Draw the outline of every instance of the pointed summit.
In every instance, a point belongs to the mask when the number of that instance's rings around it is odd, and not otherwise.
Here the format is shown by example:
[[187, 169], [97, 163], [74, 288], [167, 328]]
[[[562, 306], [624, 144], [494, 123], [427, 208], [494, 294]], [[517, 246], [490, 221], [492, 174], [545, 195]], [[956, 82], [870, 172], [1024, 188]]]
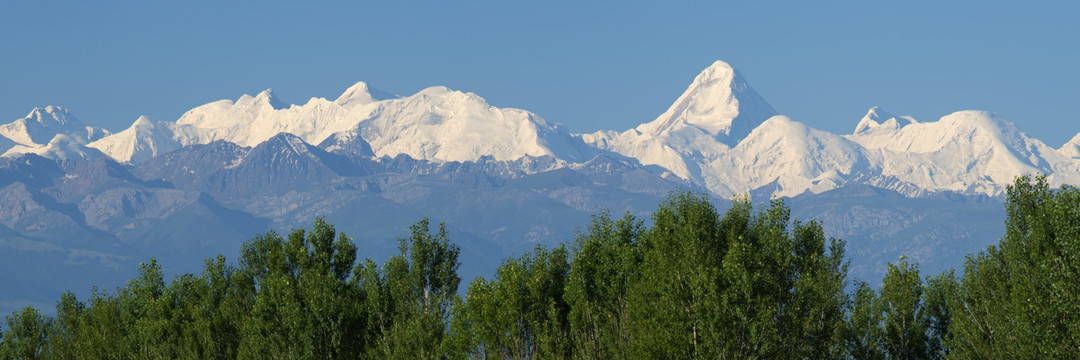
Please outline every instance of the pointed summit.
[[350, 87], [334, 101], [337, 105], [346, 106], [351, 103], [356, 104], [365, 104], [375, 102], [368, 89], [368, 85], [364, 82], [360, 81]]
[[369, 87], [367, 83], [361, 81], [351, 86], [333, 102], [344, 107], [366, 104], [379, 101], [398, 97]]
[[48, 106], [43, 108], [35, 108], [25, 117], [0, 127], [0, 134], [20, 144], [28, 146], [42, 146], [48, 144], [56, 135], [61, 134], [67, 135], [82, 144], [95, 140], [107, 134], [103, 129], [87, 127], [66, 109], [58, 106]]
[[270, 105], [273, 109], [278, 110], [285, 109], [289, 107], [289, 105], [278, 98], [272, 89], [266, 89], [258, 94], [255, 98], [255, 103], [265, 103]]
[[723, 61], [716, 61], [700, 73], [670, 108], [655, 120], [622, 133], [600, 132], [583, 136], [583, 140], [597, 147], [637, 159], [644, 165], [658, 165], [678, 177], [706, 185], [713, 191], [726, 194], [735, 190], [722, 188], [722, 174], [711, 174], [707, 164], [721, 158], [747, 138], [753, 130], [777, 113], [765, 100], [752, 89], [739, 72]]
[[96, 149], [118, 162], [131, 163], [139, 163], [150, 159], [158, 155], [180, 148], [182, 144], [175, 139], [176, 135], [171, 127], [176, 125], [169, 123], [155, 123], [148, 117], [144, 115], [138, 118], [130, 127], [124, 130], [87, 144], [87, 147]]
[[149, 117], [145, 115], [141, 115], [133, 124], [132, 127], [139, 128], [151, 127], [153, 126], [153, 122]]
[[891, 113], [881, 109], [877, 106], [872, 106], [868, 111], [864, 118], [875, 121], [880, 123], [883, 120], [885, 120], [897, 117]]
[[716, 61], [700, 73], [681, 96], [671, 106], [668, 110], [652, 122], [639, 126], [638, 131], [655, 136], [689, 127], [700, 129], [729, 146], [734, 146], [752, 130], [767, 119], [777, 114], [773, 108], [750, 87], [739, 72], [723, 61]]
[[1080, 159], [1080, 132], [1068, 141], [1060, 148], [1058, 150], [1061, 154], [1067, 157], [1074, 159]]
[[65, 108], [57, 106], [47, 106], [44, 108], [35, 108], [24, 118], [30, 121], [33, 121], [46, 127], [63, 127], [70, 122], [74, 122], [80, 126], [84, 125], [77, 119]]
[[694, 83], [705, 83], [717, 81], [730, 83], [735, 76], [735, 69], [725, 62], [720, 60], [717, 60], [712, 64], [701, 72], [695, 79]]
[[[77, 131], [85, 129], [85, 125], [65, 108], [57, 106], [47, 106], [44, 108], [35, 108], [24, 118], [27, 129], [42, 130], [53, 130], [59, 132], [64, 132], [64, 130], [73, 130]], [[38, 133], [32, 130], [30, 135], [34, 142], [41, 144], [49, 142], [56, 134], [54, 133]]]
[[287, 150], [297, 154], [309, 154], [314, 146], [306, 143], [298, 136], [285, 132], [281, 132], [266, 141], [258, 146], [254, 147], [257, 149], [261, 146], [265, 147], [268, 146], [274, 147], [275, 146], [281, 148], [278, 150]]
[[318, 145], [318, 147], [328, 152], [342, 155], [366, 158], [375, 157], [375, 154], [369, 143], [362, 138], [356, 131], [344, 131], [333, 134]]
[[897, 130], [907, 125], [917, 123], [914, 119], [909, 116], [904, 116], [898, 117], [876, 106], [869, 108], [867, 113], [860, 121], [853, 133], [855, 135], [866, 133], [880, 129]]
[[354, 166], [341, 156], [330, 154], [305, 142], [295, 135], [282, 132], [272, 137], [252, 148], [237, 162], [211, 175], [209, 183], [221, 184], [221, 187], [210, 189], [209, 193], [226, 198], [235, 199], [243, 199], [258, 195], [280, 195], [299, 188], [311, 188], [330, 183], [340, 179], [340, 174], [355, 172]]

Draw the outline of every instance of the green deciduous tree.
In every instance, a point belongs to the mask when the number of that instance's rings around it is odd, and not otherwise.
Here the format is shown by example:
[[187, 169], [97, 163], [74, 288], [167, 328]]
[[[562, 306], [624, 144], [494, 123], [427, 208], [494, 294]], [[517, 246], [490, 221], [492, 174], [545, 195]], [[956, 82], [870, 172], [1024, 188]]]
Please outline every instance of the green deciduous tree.
[[842, 344], [848, 357], [859, 359], [939, 359], [945, 356], [946, 351], [943, 347], [943, 340], [948, 338], [951, 315], [948, 304], [955, 295], [956, 283], [951, 271], [928, 279], [924, 282], [919, 273], [918, 266], [902, 258], [898, 263], [889, 265], [880, 290], [876, 291], [863, 282], [858, 283], [852, 295], [847, 316], [847, 324], [842, 337]]
[[482, 358], [845, 358], [868, 359], [1080, 358], [1080, 190], [1067, 186], [1053, 191], [1042, 177], [1018, 179], [1007, 191], [1007, 232], [998, 245], [969, 258], [959, 279], [951, 270], [933, 277], [920, 278], [918, 265], [905, 260], [889, 265], [880, 290], [859, 281], [847, 295], [843, 242], [826, 238], [820, 224], [795, 221], [781, 200], [757, 211], [743, 198], [721, 215], [704, 194], [673, 192], [652, 216], [652, 229], [628, 214], [616, 221], [606, 212], [599, 213], [571, 247], [541, 248], [503, 262], [492, 280], [476, 278], [463, 301], [458, 295], [458, 251], [442, 225], [433, 234], [426, 218], [411, 227], [409, 237], [399, 239], [399, 253], [380, 266], [369, 259], [358, 262], [355, 244], [319, 218], [310, 231], [295, 229], [284, 239], [273, 231], [245, 243], [237, 265], [229, 265], [222, 256], [207, 261], [201, 275], [182, 274], [167, 282], [155, 259], [139, 265], [139, 276], [111, 294], [95, 289], [85, 303], [66, 292], [57, 303], [55, 316], [47, 318], [31, 307], [7, 316], [0, 337], [0, 358], [104, 358], [268, 358], [291, 359], [381, 358], [403, 359]]
[[643, 259], [640, 279], [631, 286], [630, 320], [633, 356], [654, 358], [783, 357], [829, 357], [841, 352], [835, 341], [842, 327], [846, 271], [841, 242], [826, 239], [818, 223], [791, 222], [788, 208], [780, 201], [774, 201], [767, 210], [755, 213], [748, 200], [737, 200], [722, 218], [704, 195], [677, 192], [662, 204], [653, 217], [654, 227], [642, 236]]
[[177, 342], [178, 336], [178, 324], [171, 321], [175, 307], [166, 292], [166, 284], [159, 264], [153, 259], [139, 266], [139, 277], [132, 280], [118, 292], [121, 308], [121, 320], [128, 330], [124, 337], [124, 353], [143, 359], [156, 359], [177, 358], [179, 350]]
[[566, 299], [570, 308], [570, 336], [572, 340], [574, 357], [585, 359], [601, 359], [628, 358], [631, 339], [629, 329], [629, 291], [631, 284], [639, 279], [642, 261], [640, 238], [644, 230], [643, 222], [628, 214], [618, 221], [612, 221], [610, 213], [602, 212], [593, 217], [587, 232], [579, 235], [575, 242], [573, 260], [566, 284]]
[[359, 341], [367, 319], [361, 290], [349, 283], [349, 275], [356, 259], [356, 247], [344, 234], [338, 237], [333, 227], [320, 218], [309, 233], [301, 229], [293, 230], [286, 241], [272, 232], [244, 245], [240, 270], [252, 280], [240, 284], [252, 284], [257, 290], [248, 317], [243, 325], [238, 356], [243, 358], [331, 359], [357, 357], [368, 344]]
[[380, 276], [378, 271], [369, 265], [356, 269], [362, 282], [361, 287], [377, 302], [374, 306], [379, 313], [378, 327], [380, 334], [370, 356], [381, 358], [408, 359], [435, 359], [444, 357], [452, 345], [447, 330], [450, 308], [457, 299], [456, 293], [460, 280], [457, 271], [460, 265], [458, 257], [461, 250], [451, 242], [443, 224], [435, 235], [430, 232], [427, 218], [410, 227], [411, 235], [408, 239], [399, 239], [399, 252], [386, 263]]
[[535, 250], [516, 259], [508, 259], [497, 270], [493, 281], [477, 278], [470, 286], [466, 300], [455, 309], [453, 326], [456, 336], [464, 336], [465, 351], [475, 357], [494, 359], [528, 359], [567, 358], [571, 356], [568, 316], [570, 309], [564, 298], [565, 281], [570, 268], [565, 247], [561, 246], [550, 251], [538, 246]]
[[[732, 233], [744, 233], [750, 218], [736, 218], [744, 214], [733, 208], [731, 217], [725, 219], [723, 229], [716, 210], [706, 197], [690, 193], [678, 193], [669, 197], [653, 215], [654, 227], [645, 233], [641, 240], [642, 254], [641, 277], [631, 285], [629, 325], [632, 356], [655, 358], [685, 358], [706, 356], [712, 350], [718, 350], [721, 344], [708, 341], [719, 331], [720, 321], [717, 317], [721, 304], [716, 292], [722, 287], [720, 273], [723, 257], [728, 249], [728, 230]], [[735, 205], [749, 207], [748, 203]]]
[[51, 331], [49, 321], [35, 309], [31, 307], [27, 307], [4, 318], [6, 330], [0, 343], [0, 358], [9, 359], [46, 359], [50, 353], [48, 335]]
[[917, 265], [901, 260], [898, 264], [889, 264], [887, 273], [884, 279], [879, 299], [880, 310], [883, 314], [883, 334], [882, 344], [889, 359], [924, 359], [929, 357], [928, 346], [928, 318], [923, 308], [923, 285], [919, 273]]
[[952, 321], [952, 310], [951, 305], [958, 295], [958, 282], [952, 269], [935, 276], [928, 278], [924, 287], [922, 311], [926, 319], [927, 333], [927, 359], [943, 359], [948, 357], [950, 351], [945, 345], [952, 337], [950, 328]]
[[876, 291], [864, 282], [858, 282], [852, 295], [847, 316], [847, 323], [842, 336], [842, 345], [848, 358], [872, 360], [885, 358], [883, 339], [884, 337], [882, 326], [883, 318]]
[[79, 358], [83, 352], [79, 347], [79, 334], [81, 323], [81, 318], [85, 310], [85, 304], [77, 300], [76, 296], [72, 292], [68, 291], [63, 294], [57, 303], [56, 308], [57, 314], [51, 319], [52, 325], [48, 335], [50, 344], [51, 356], [57, 359], [72, 359]]
[[1066, 185], [1057, 190], [1051, 190], [1046, 178], [1041, 176], [1019, 178], [1008, 188], [1006, 198], [1006, 233], [998, 245], [967, 259], [965, 273], [959, 283], [958, 298], [952, 304], [951, 341], [945, 341], [951, 356], [959, 358], [1080, 358], [1080, 280], [1080, 219], [1080, 189]]

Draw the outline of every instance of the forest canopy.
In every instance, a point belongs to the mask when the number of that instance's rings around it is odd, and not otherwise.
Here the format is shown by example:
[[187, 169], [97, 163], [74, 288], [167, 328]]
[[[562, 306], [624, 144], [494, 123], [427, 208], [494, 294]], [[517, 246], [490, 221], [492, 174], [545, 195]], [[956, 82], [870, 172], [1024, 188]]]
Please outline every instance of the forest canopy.
[[782, 199], [756, 210], [745, 198], [721, 214], [702, 193], [674, 192], [654, 211], [650, 228], [632, 215], [594, 214], [590, 225], [573, 242], [553, 248], [539, 247], [521, 256], [504, 260], [492, 278], [476, 278], [460, 293], [458, 249], [441, 224], [434, 230], [426, 218], [417, 222], [399, 242], [399, 253], [382, 264], [360, 258], [353, 241], [320, 218], [309, 230], [296, 229], [284, 237], [272, 231], [245, 242], [235, 263], [221, 255], [207, 260], [201, 274], [183, 274], [167, 281], [154, 258], [140, 265], [138, 277], [112, 292], [95, 290], [87, 300], [66, 292], [57, 302], [54, 317], [28, 307], [7, 316], [0, 337], [0, 359], [101, 358], [314, 359], [361, 358], [455, 359], [464, 358], [842, 358], [865, 359], [1005, 358], [1080, 358], [1080, 191], [1070, 185], [1051, 190], [1044, 176], [1017, 178], [1006, 195], [1007, 229], [998, 244], [968, 258], [959, 277], [952, 271], [924, 277], [916, 264], [902, 258], [890, 265], [879, 289], [848, 278], [843, 241], [826, 237], [820, 223], [794, 220]]

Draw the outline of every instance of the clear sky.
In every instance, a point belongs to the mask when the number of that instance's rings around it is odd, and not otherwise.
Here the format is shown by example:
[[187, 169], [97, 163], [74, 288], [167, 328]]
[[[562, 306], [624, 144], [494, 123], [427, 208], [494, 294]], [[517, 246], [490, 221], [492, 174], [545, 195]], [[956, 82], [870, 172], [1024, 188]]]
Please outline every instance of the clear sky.
[[524, 108], [580, 133], [604, 129], [623, 130], [654, 119], [676, 99], [698, 72], [719, 58], [733, 65], [781, 113], [815, 128], [849, 134], [871, 105], [929, 122], [957, 110], [974, 109], [994, 111], [1055, 148], [1080, 131], [1080, 2], [937, 1], [896, 4], [876, 1], [840, 2], [747, 1], [734, 4], [696, 2], [450, 1], [425, 2], [403, 1], [170, 1], [12, 1], [0, 2], [0, 124], [20, 118], [36, 106], [62, 105], [88, 124], [121, 131], [143, 113], [157, 120], [175, 120], [186, 110], [205, 103], [271, 88], [286, 102], [302, 104], [312, 97], [334, 98], [358, 80], [378, 89], [406, 96], [434, 84], [476, 93], [495, 106]]

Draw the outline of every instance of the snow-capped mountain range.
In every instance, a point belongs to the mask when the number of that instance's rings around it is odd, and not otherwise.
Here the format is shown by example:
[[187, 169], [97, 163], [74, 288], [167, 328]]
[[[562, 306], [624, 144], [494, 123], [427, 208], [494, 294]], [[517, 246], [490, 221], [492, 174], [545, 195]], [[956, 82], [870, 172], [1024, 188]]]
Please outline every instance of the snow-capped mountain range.
[[237, 254], [243, 240], [272, 229], [282, 232], [307, 225], [322, 216], [352, 238], [365, 255], [384, 259], [398, 251], [395, 239], [425, 215], [446, 224], [463, 253], [463, 278], [491, 274], [500, 260], [543, 245], [567, 243], [588, 223], [589, 215], [604, 210], [646, 218], [668, 192], [680, 189], [708, 190], [722, 209], [732, 196], [749, 193], [758, 201], [786, 195], [794, 218], [819, 221], [828, 235], [846, 240], [853, 279], [881, 279], [887, 263], [904, 254], [931, 273], [962, 264], [964, 255], [984, 249], [1003, 232], [1000, 195], [1017, 174], [1042, 172], [1055, 183], [1080, 184], [1080, 134], [1055, 150], [992, 113], [964, 110], [929, 123], [871, 108], [847, 136], [822, 131], [782, 115], [752, 89], [744, 77], [725, 62], [715, 62], [696, 77], [684, 93], [655, 120], [628, 130], [576, 134], [529, 111], [494, 107], [477, 95], [434, 86], [409, 96], [388, 95], [358, 82], [333, 101], [316, 97], [301, 105], [286, 104], [270, 91], [195, 107], [175, 121], [155, 121], [141, 116], [128, 128], [114, 133], [87, 126], [61, 106], [40, 108], [0, 129], [0, 313], [29, 303], [47, 309], [63, 291], [115, 286], [133, 276], [138, 263], [153, 256], [179, 272], [198, 271], [207, 256]]
[[30, 152], [54, 159], [93, 158], [107, 155], [118, 162], [139, 163], [182, 147], [222, 140], [244, 147], [254, 147], [283, 132], [333, 153], [375, 157], [404, 155], [433, 162], [493, 160], [510, 161], [526, 157], [552, 156], [560, 167], [581, 164], [601, 154], [625, 157], [666, 176], [688, 180], [723, 198], [766, 188], [773, 196], [792, 196], [807, 192], [818, 193], [851, 184], [863, 184], [896, 191], [911, 198], [942, 191], [999, 196], [1017, 174], [1046, 173], [1054, 184], [1080, 183], [1080, 133], [1057, 150], [1025, 134], [1012, 123], [986, 111], [960, 111], [929, 123], [871, 108], [849, 136], [818, 130], [782, 115], [752, 89], [740, 72], [719, 60], [698, 75], [683, 94], [657, 119], [625, 131], [601, 131], [589, 134], [572, 134], [564, 127], [525, 110], [493, 107], [478, 95], [433, 86], [410, 96], [390, 96], [358, 82], [333, 101], [316, 97], [301, 105], [286, 104], [268, 90], [234, 100], [222, 100], [196, 107], [173, 122], [138, 118], [128, 129], [112, 134], [100, 128], [87, 127], [63, 108], [53, 106], [36, 109], [22, 119], [0, 127], [0, 150], [6, 158]]

